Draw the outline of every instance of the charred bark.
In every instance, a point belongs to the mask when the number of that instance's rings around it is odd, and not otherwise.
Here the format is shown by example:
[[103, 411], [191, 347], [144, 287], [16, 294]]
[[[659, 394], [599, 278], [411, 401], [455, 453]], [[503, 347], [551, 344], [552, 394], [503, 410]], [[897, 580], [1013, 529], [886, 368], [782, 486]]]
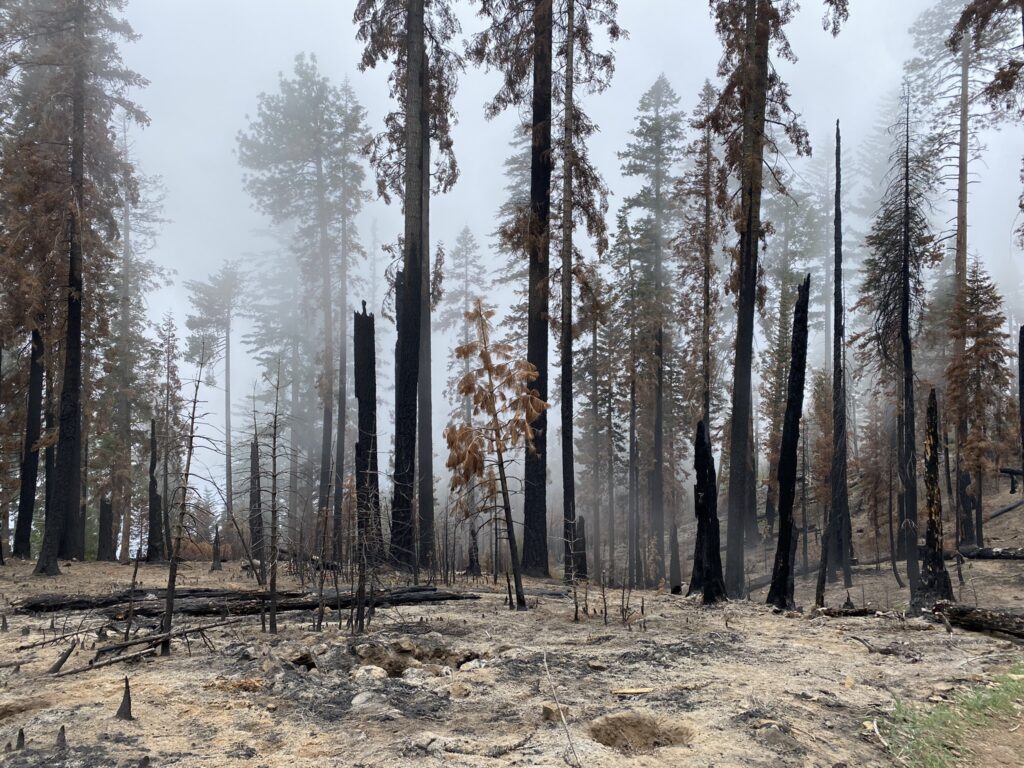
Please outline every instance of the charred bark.
[[357, 522], [357, 556], [359, 569], [364, 569], [368, 563], [374, 563], [381, 555], [379, 504], [379, 484], [377, 459], [376, 380], [375, 365], [374, 314], [367, 314], [364, 301], [361, 314], [355, 312], [353, 326], [354, 388], [358, 406], [358, 428], [355, 452]]
[[151, 418], [148, 488], [148, 529], [146, 562], [155, 562], [164, 560], [164, 539], [162, 507], [162, 499], [157, 490], [156, 470], [158, 453], [157, 448], [156, 420]]
[[833, 421], [833, 450], [830, 476], [831, 488], [831, 514], [836, 520], [833, 552], [838, 555], [838, 563], [843, 569], [844, 587], [852, 587], [851, 549], [852, 529], [849, 508], [846, 416], [847, 400], [844, 359], [845, 336], [842, 237], [841, 180], [841, 137], [839, 123], [837, 119], [835, 139], [834, 264], [834, 300], [832, 409]]
[[254, 439], [250, 446], [250, 485], [249, 516], [248, 521], [251, 559], [258, 564], [259, 571], [256, 575], [260, 584], [266, 584], [267, 570], [262, 501], [260, 460], [258, 443]]
[[698, 425], [695, 443], [695, 477], [694, 497], [698, 520], [698, 544], [700, 548], [700, 580], [703, 604], [708, 605], [727, 599], [725, 583], [723, 578], [720, 548], [720, 531], [717, 510], [717, 485], [713, 452], [705, 424], [702, 420]]
[[676, 525], [673, 525], [670, 532], [670, 536], [669, 545], [670, 549], [669, 556], [669, 584], [671, 594], [678, 595], [682, 593], [682, 579], [679, 552], [678, 530]]
[[782, 610], [794, 608], [794, 572], [798, 537], [793, 514], [794, 506], [796, 475], [806, 369], [810, 275], [799, 287], [796, 307], [794, 312], [790, 367], [788, 377], [787, 396], [778, 466], [779, 508], [779, 535], [773, 570], [773, 577], [766, 602]]
[[[531, 108], [532, 139], [531, 156], [530, 215], [527, 247], [529, 263], [528, 278], [527, 359], [536, 369], [538, 377], [532, 385], [540, 399], [546, 402], [548, 398], [549, 298], [549, 227], [552, 165], [551, 149], [553, 25], [553, 0], [533, 0], [533, 86]], [[547, 410], [542, 408], [535, 422], [534, 451], [526, 451], [524, 469], [524, 531], [522, 569], [526, 575], [545, 577], [549, 575], [546, 516], [547, 450]]]
[[770, 4], [760, 0], [745, 0], [746, 29], [749, 38], [744, 63], [748, 73], [740, 96], [743, 114], [741, 172], [741, 219], [736, 339], [729, 454], [730, 458], [727, 527], [726, 584], [730, 598], [742, 597], [745, 591], [744, 532], [747, 516], [749, 473], [745, 458], [750, 451], [751, 383], [759, 242], [761, 226], [760, 216], [765, 116], [768, 82], [768, 50], [771, 25], [766, 17]]
[[116, 554], [114, 540], [113, 510], [110, 498], [105, 496], [100, 498], [98, 532], [97, 555], [97, 561], [104, 562], [112, 562], [116, 560]]
[[927, 519], [926, 528], [926, 542], [922, 558], [920, 585], [912, 605], [918, 610], [941, 600], [953, 601], [954, 597], [951, 581], [945, 567], [943, 553], [942, 509], [939, 470], [939, 458], [938, 408], [935, 390], [933, 387], [929, 393], [925, 442], [925, 474]]
[[421, 322], [423, 248], [423, 206], [425, 180], [423, 173], [423, 67], [425, 59], [424, 0], [409, 0], [407, 4], [406, 29], [406, 56], [404, 228], [403, 278], [396, 286], [397, 337], [396, 346], [394, 483], [390, 556], [397, 566], [410, 568], [414, 565], [416, 544], [413, 512], [416, 448], [418, 383], [420, 372], [419, 358]]
[[44, 342], [39, 328], [33, 328], [31, 335], [31, 348], [24, 443], [20, 468], [20, 484], [19, 501], [14, 540], [13, 556], [27, 560], [31, 555], [31, 533], [37, 494], [39, 455], [38, 445], [41, 435], [44, 366]]

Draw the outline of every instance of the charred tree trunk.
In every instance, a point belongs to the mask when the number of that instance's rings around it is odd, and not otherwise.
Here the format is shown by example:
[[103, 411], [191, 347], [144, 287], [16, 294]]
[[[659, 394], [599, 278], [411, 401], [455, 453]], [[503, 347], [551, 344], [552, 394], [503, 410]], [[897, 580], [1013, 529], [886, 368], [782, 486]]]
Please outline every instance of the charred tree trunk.
[[834, 229], [834, 321], [832, 346], [833, 368], [832, 414], [833, 418], [833, 451], [830, 477], [831, 485], [831, 513], [836, 519], [835, 551], [843, 571], [844, 587], [852, 587], [851, 549], [852, 529], [849, 506], [847, 453], [848, 449], [846, 422], [847, 398], [844, 359], [845, 333], [843, 276], [841, 186], [841, 137], [838, 119], [836, 123]]
[[600, 409], [598, 386], [598, 326], [596, 316], [592, 323], [591, 370], [591, 416], [593, 427], [594, 449], [594, 457], [592, 465], [592, 495], [594, 530], [592, 549], [593, 555], [593, 572], [602, 584], [606, 583], [603, 571], [601, 514], [602, 506], [600, 500], [600, 458], [597, 438], [599, 433]]
[[164, 560], [164, 539], [162, 505], [162, 499], [157, 490], [157, 482], [156, 473], [158, 452], [157, 447], [156, 420], [151, 419], [148, 488], [148, 515], [147, 562], [155, 562]]
[[[250, 484], [249, 517], [248, 521], [251, 557], [254, 562], [258, 563], [259, 572], [254, 574], [261, 585], [266, 584], [267, 572], [266, 553], [263, 518], [261, 481], [260, 460], [258, 443], [253, 439], [250, 446]], [[334, 562], [339, 563], [336, 558]]]
[[[552, 164], [551, 149], [553, 27], [553, 0], [533, 0], [533, 86], [531, 110], [532, 137], [531, 158], [530, 211], [527, 248], [529, 261], [528, 280], [527, 359], [536, 369], [538, 377], [532, 385], [541, 400], [548, 401], [549, 293], [549, 226]], [[523, 572], [528, 575], [544, 577], [549, 575], [546, 514], [547, 432], [547, 411], [542, 409], [534, 422], [534, 451], [525, 451], [524, 480], [524, 511]]]
[[422, 223], [423, 221], [420, 326], [418, 400], [418, 436], [417, 440], [418, 462], [417, 468], [418, 482], [417, 504], [418, 526], [417, 569], [432, 572], [436, 565], [434, 531], [435, 524], [433, 458], [431, 309], [431, 286], [429, 216], [430, 182], [430, 143], [429, 122], [430, 102], [429, 81], [427, 74], [429, 62], [425, 55], [423, 71], [423, 158]]
[[45, 523], [42, 545], [35, 573], [41, 575], [59, 576], [58, 554], [66, 534], [65, 528], [77, 515], [80, 504], [82, 349], [82, 232], [87, 228], [81, 213], [86, 210], [84, 195], [85, 113], [87, 64], [86, 59], [86, 5], [84, 0], [77, 0], [74, 9], [73, 32], [76, 42], [72, 56], [71, 91], [72, 123], [70, 165], [72, 202], [67, 208], [68, 256], [67, 314], [65, 331], [64, 362], [60, 403], [59, 435], [57, 444], [53, 504]]
[[574, 571], [577, 579], [588, 579], [587, 547], [587, 540], [585, 518], [579, 515], [576, 520], [575, 533], [574, 556]]
[[19, 502], [14, 541], [13, 556], [27, 560], [31, 555], [31, 536], [38, 482], [39, 452], [38, 445], [41, 435], [44, 365], [44, 342], [39, 328], [33, 328], [31, 335], [31, 349], [24, 443], [20, 468], [20, 483]]
[[739, 262], [739, 286], [729, 454], [730, 458], [727, 527], [726, 586], [730, 597], [742, 597], [745, 590], [744, 533], [750, 500], [747, 491], [749, 482], [746, 458], [750, 450], [751, 382], [759, 241], [761, 226], [760, 216], [765, 115], [768, 81], [768, 54], [770, 25], [766, 16], [771, 10], [766, 0], [745, 0], [746, 27], [748, 38], [745, 66], [747, 73], [740, 96], [742, 108], [741, 195], [742, 223]]
[[1024, 324], [1019, 328], [1018, 349], [1018, 403], [1019, 419], [1020, 449], [1021, 467], [1023, 473], [1024, 471]]
[[676, 525], [673, 525], [670, 532], [669, 573], [669, 584], [671, 594], [678, 595], [682, 593], [682, 579], [679, 552], [678, 529]]
[[100, 497], [98, 529], [97, 550], [96, 560], [102, 562], [112, 562], [116, 560], [116, 555], [114, 543], [113, 509], [109, 497]]
[[576, 549], [576, 512], [573, 428], [574, 410], [573, 387], [573, 316], [572, 305], [573, 283], [573, 173], [575, 158], [573, 139], [573, 115], [575, 7], [575, 0], [566, 0], [566, 17], [567, 31], [565, 45], [563, 149], [565, 155], [562, 178], [562, 240], [561, 244], [560, 387], [561, 444], [563, 508], [564, 580], [571, 583], [577, 579], [576, 564], [579, 555]]
[[902, 353], [903, 444], [904, 448], [899, 468], [904, 500], [904, 531], [908, 578], [912, 599], [919, 586], [919, 578], [917, 514], [917, 459], [915, 430], [914, 373], [910, 320], [911, 300], [910, 181], [910, 121], [908, 101], [907, 108], [907, 130], [905, 141], [903, 163], [903, 214], [900, 325], [900, 337]]
[[408, 0], [406, 22], [406, 63], [404, 206], [404, 229], [403, 280], [396, 284], [397, 339], [396, 344], [394, 484], [390, 554], [396, 565], [407, 568], [414, 567], [416, 546], [413, 513], [416, 447], [418, 383], [420, 374], [420, 354], [423, 249], [424, 215], [423, 206], [425, 179], [423, 175], [423, 67], [425, 60], [424, 0]]
[[210, 571], [218, 571], [222, 570], [222, 565], [219, 530], [219, 525], [215, 524], [215, 528], [212, 549], [212, 561]]
[[976, 491], [974, 495], [974, 513], [975, 517], [974, 526], [974, 542], [977, 547], [984, 547], [983, 521], [983, 495], [984, 473], [980, 468], [975, 474], [975, 485]]
[[628, 513], [628, 538], [627, 543], [628, 551], [629, 579], [628, 583], [631, 588], [641, 588], [645, 585], [643, 579], [643, 567], [639, 519], [639, 454], [637, 438], [637, 400], [635, 377], [630, 383], [629, 451], [629, 473], [628, 490], [629, 494]]
[[768, 603], [782, 610], [794, 608], [794, 572], [797, 544], [797, 533], [793, 514], [795, 494], [795, 487], [806, 368], [810, 275], [800, 286], [794, 314], [790, 364], [787, 389], [787, 400], [778, 465], [779, 512], [779, 535], [773, 570], [773, 576], [767, 599]]
[[355, 453], [357, 519], [357, 564], [362, 573], [368, 563], [376, 562], [381, 553], [379, 506], [379, 483], [377, 463], [376, 379], [375, 364], [374, 314], [367, 314], [365, 302], [361, 313], [355, 313], [353, 326], [354, 388], [358, 406], [358, 429]]
[[941, 493], [939, 470], [939, 449], [938, 410], [935, 389], [932, 388], [929, 395], [925, 444], [925, 474], [927, 521], [926, 526], [926, 544], [924, 550], [920, 584], [913, 606], [919, 610], [929, 606], [940, 600], [952, 601], [954, 597], [950, 577], [944, 566]]
[[694, 491], [694, 496], [698, 519], [698, 536], [700, 536], [701, 521], [703, 521], [703, 538], [700, 542], [702, 572], [700, 577], [703, 604], [708, 605], [728, 599], [723, 577], [720, 550], [720, 533], [717, 509], [717, 484], [713, 453], [705, 423], [700, 421], [697, 428], [695, 455], [695, 469], [696, 481]]

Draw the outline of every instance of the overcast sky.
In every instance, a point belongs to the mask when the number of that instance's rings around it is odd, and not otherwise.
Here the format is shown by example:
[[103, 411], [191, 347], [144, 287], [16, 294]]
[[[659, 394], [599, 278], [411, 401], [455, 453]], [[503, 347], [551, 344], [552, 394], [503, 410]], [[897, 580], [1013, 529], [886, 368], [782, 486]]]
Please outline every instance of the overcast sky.
[[[151, 298], [155, 317], [170, 308], [181, 321], [188, 307], [181, 280], [206, 277], [225, 259], [242, 257], [262, 245], [255, 231], [266, 224], [245, 195], [235, 152], [236, 135], [255, 111], [257, 93], [276, 89], [278, 73], [290, 71], [296, 53], [315, 53], [323, 73], [337, 82], [348, 76], [367, 111], [371, 130], [380, 130], [382, 116], [390, 109], [385, 72], [358, 73], [359, 49], [351, 19], [353, 0], [131, 0], [126, 15], [142, 39], [125, 49], [126, 62], [150, 81], [149, 87], [134, 96], [148, 112], [152, 124], [136, 133], [136, 158], [143, 173], [161, 176], [167, 189], [165, 214], [170, 220], [158, 238], [154, 259], [177, 272], [176, 284]], [[844, 154], [851, 156], [876, 121], [878, 102], [899, 85], [904, 61], [913, 54], [908, 29], [928, 0], [854, 0], [849, 21], [836, 40], [822, 30], [819, 0], [803, 0], [803, 8], [787, 30], [799, 62], [778, 64], [791, 87], [793, 107], [802, 114], [815, 147], [827, 153], [837, 117], [843, 122]], [[634, 181], [621, 179], [616, 153], [626, 144], [639, 97], [662, 72], [668, 77], [688, 112], [705, 77], [714, 80], [720, 48], [705, 0], [620, 0], [620, 20], [631, 36], [618, 44], [616, 72], [610, 91], [585, 103], [602, 131], [590, 144], [591, 156], [613, 189], [612, 211], [635, 187]], [[470, 226], [484, 245], [504, 196], [502, 168], [516, 116], [509, 114], [488, 123], [482, 106], [497, 86], [497, 75], [469, 69], [462, 77], [456, 103], [459, 119], [454, 138], [462, 176], [452, 193], [431, 202], [431, 237], [451, 244], [464, 224]], [[988, 150], [972, 187], [970, 247], [1015, 294], [1020, 255], [1012, 247], [1023, 133], [1018, 125], [988, 138]], [[381, 241], [393, 240], [401, 225], [398, 209], [374, 201], [363, 215], [363, 241], [369, 244], [369, 222], [375, 219]], [[238, 359], [233, 376], [235, 391], [243, 393], [251, 389], [255, 368]], [[465, 0], [459, 0], [466, 34], [481, 27]], [[444, 347], [435, 341], [435, 383], [443, 382]], [[388, 354], [379, 363], [390, 368], [394, 362]], [[209, 394], [214, 415], [219, 398]], [[439, 402], [435, 425], [446, 409]]]

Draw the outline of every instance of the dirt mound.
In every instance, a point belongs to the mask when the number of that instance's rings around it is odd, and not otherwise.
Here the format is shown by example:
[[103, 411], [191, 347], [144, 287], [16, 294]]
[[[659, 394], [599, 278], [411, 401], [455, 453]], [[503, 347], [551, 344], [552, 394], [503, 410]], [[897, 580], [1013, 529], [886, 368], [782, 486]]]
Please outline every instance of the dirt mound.
[[600, 743], [626, 754], [645, 752], [661, 747], [690, 744], [694, 736], [694, 730], [683, 721], [660, 718], [648, 713], [632, 711], [604, 715], [592, 721], [589, 730], [592, 737]]

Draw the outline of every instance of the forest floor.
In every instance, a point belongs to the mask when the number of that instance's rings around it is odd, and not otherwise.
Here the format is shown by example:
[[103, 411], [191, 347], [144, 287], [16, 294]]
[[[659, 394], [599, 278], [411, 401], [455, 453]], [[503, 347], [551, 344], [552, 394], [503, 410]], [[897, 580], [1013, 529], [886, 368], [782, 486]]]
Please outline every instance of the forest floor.
[[[0, 566], [0, 611], [6, 611], [10, 631], [0, 635], [0, 748], [24, 729], [26, 749], [0, 753], [3, 766], [347, 766], [501, 767], [508, 766], [872, 766], [916, 764], [911, 756], [899, 757], [905, 732], [890, 728], [896, 706], [927, 714], [1021, 676], [1024, 647], [1002, 639], [900, 616], [909, 594], [897, 588], [887, 564], [857, 568], [851, 597], [888, 615], [860, 618], [813, 616], [813, 580], [797, 578], [797, 601], [805, 610], [779, 615], [764, 606], [763, 589], [748, 600], [706, 610], [693, 600], [651, 591], [629, 595], [631, 622], [621, 621], [622, 591], [607, 593], [607, 624], [599, 587], [577, 593], [590, 613], [574, 623], [574, 602], [555, 581], [527, 580], [529, 612], [510, 612], [504, 604], [506, 588], [483, 579], [456, 585], [481, 599], [377, 611], [367, 635], [353, 639], [329, 612], [330, 629], [314, 633], [309, 612], [285, 613], [278, 636], [261, 633], [259, 616], [207, 632], [213, 651], [197, 639], [175, 642], [170, 658], [150, 658], [63, 677], [46, 674], [64, 646], [54, 644], [19, 652], [16, 647], [52, 636], [49, 616], [21, 614], [9, 603], [39, 593], [103, 594], [128, 588], [132, 569], [114, 564], [63, 563], [60, 578], [32, 578], [30, 563]], [[978, 720], [938, 765], [1022, 766], [1024, 700], [1015, 698], [995, 718]], [[992, 608], [1024, 608], [1024, 562], [966, 562], [959, 600]], [[182, 586], [253, 589], [237, 562], [211, 574], [203, 563], [183, 567]], [[993, 521], [988, 532], [992, 545], [1022, 546], [1023, 509]], [[142, 564], [138, 574], [142, 588], [163, 587], [167, 566]], [[135, 720], [116, 720], [125, 674], [130, 678]], [[94, 653], [78, 648], [64, 668], [83, 667]], [[56, 615], [56, 628], [77, 626], [86, 614]], [[832, 584], [828, 603], [841, 605], [846, 591]], [[67, 748], [55, 748], [59, 727], [66, 727]], [[215, 619], [179, 619], [180, 624], [211, 622]], [[3, 663], [23, 659], [18, 670]]]

